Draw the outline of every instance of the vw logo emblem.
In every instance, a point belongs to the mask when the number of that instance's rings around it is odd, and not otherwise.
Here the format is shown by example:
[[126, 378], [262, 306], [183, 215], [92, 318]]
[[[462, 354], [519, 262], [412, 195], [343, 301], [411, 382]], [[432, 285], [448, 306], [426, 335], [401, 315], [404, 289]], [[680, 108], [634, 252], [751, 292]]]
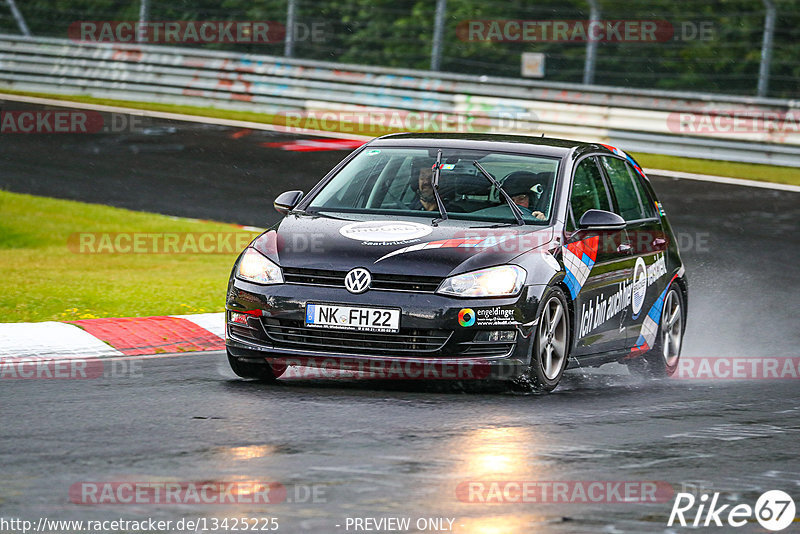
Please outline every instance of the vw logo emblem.
[[350, 292], [356, 294], [365, 292], [369, 287], [372, 281], [371, 274], [365, 268], [355, 268], [348, 272], [345, 278], [345, 288]]

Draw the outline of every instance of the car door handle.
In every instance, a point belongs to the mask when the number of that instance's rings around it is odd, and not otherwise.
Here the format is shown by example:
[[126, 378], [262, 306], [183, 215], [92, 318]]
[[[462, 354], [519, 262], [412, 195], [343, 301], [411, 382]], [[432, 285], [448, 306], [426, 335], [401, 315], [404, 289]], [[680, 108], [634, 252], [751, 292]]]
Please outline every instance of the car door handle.
[[666, 240], [664, 238], [658, 237], [653, 241], [652, 245], [655, 247], [659, 247], [659, 248], [666, 244]]
[[632, 247], [629, 243], [621, 243], [617, 248], [617, 252], [622, 253], [626, 253], [630, 252]]

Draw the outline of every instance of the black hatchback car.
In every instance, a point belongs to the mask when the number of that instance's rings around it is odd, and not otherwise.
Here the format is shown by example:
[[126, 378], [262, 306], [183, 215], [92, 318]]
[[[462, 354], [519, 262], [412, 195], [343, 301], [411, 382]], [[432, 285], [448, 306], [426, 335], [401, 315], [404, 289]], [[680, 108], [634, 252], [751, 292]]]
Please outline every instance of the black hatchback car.
[[668, 376], [677, 370], [687, 310], [687, 283], [677, 244], [662, 207], [640, 165], [619, 149], [605, 145], [525, 136], [400, 134], [377, 138], [350, 154], [307, 194], [291, 190], [274, 200], [284, 219], [254, 240], [237, 259], [228, 285], [226, 345], [231, 367], [238, 376], [274, 381], [291, 364], [418, 378], [498, 378], [524, 382], [543, 392], [555, 389], [565, 368], [625, 362], [635, 374]]

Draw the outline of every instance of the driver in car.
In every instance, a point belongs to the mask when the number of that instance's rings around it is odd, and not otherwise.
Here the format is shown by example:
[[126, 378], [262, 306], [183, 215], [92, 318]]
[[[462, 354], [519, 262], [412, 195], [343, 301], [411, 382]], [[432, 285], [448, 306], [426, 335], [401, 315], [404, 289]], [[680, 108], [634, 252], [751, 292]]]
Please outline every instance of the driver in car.
[[423, 166], [419, 171], [417, 196], [408, 208], [415, 210], [433, 211], [438, 210], [438, 206], [433, 189], [432, 182], [433, 175], [432, 168]]
[[540, 183], [535, 183], [534, 180], [536, 175], [532, 173], [524, 171], [520, 171], [511, 174], [502, 184], [503, 189], [520, 209], [524, 215], [531, 215], [539, 220], [545, 220], [546, 216], [543, 212], [530, 208], [534, 203], [531, 198], [531, 195], [535, 195], [536, 200], [540, 196], [542, 191]]

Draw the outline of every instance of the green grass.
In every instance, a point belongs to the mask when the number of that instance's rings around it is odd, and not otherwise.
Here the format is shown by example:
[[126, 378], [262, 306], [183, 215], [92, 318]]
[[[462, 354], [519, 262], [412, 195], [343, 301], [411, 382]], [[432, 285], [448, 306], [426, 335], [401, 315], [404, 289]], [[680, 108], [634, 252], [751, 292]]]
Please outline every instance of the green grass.
[[[696, 173], [789, 184], [800, 185], [800, 168], [730, 162], [641, 153], [632, 153], [642, 166], [648, 168]], [[58, 95], [39, 93], [12, 91], [0, 91], [10, 94], [16, 94], [63, 100], [155, 111], [237, 120], [269, 124], [285, 124], [285, 117], [280, 115], [226, 110], [213, 108], [105, 99], [86, 96]], [[361, 125], [343, 121], [319, 124], [321, 130], [326, 125], [328, 130], [368, 136], [377, 136], [400, 131], [395, 129]]]
[[191, 233], [245, 232], [234, 225], [185, 219], [71, 201], [46, 198], [0, 191], [0, 322], [59, 321], [87, 318], [165, 315], [223, 311], [228, 277], [238, 251], [217, 254], [201, 253], [165, 253], [91, 254], [79, 252], [77, 234], [90, 232]]
[[762, 181], [795, 185], [800, 185], [800, 168], [709, 160], [650, 154], [630, 153], [644, 168], [678, 171], [701, 174], [739, 178]]

